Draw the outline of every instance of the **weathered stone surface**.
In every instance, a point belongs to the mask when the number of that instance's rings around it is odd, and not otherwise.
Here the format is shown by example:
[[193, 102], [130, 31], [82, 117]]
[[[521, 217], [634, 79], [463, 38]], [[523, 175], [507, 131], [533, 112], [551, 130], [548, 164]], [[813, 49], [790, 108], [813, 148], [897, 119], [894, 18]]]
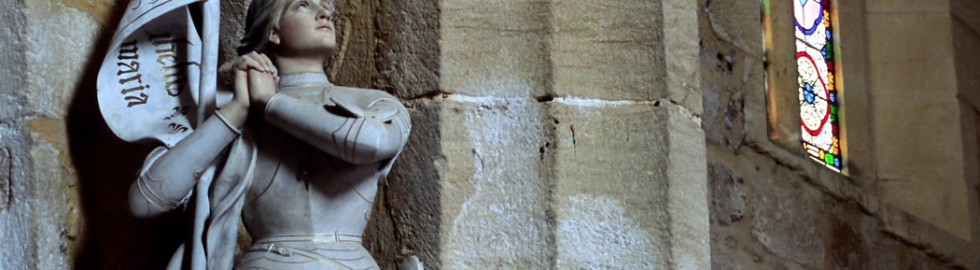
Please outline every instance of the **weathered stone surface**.
[[[958, 131], [961, 126], [959, 103], [956, 99], [958, 91], [949, 15], [929, 15], [922, 13], [903, 14], [872, 14], [867, 17], [868, 27], [875, 30], [869, 33], [869, 46], [877, 49], [869, 51], [870, 80], [876, 115], [887, 115], [891, 117], [877, 117], [874, 122], [877, 172], [880, 180], [878, 188], [884, 199], [965, 239], [971, 239], [967, 203], [968, 195], [965, 188], [963, 155], [949, 155], [963, 150], [961, 132], [949, 132], [950, 128]], [[931, 66], [912, 76], [907, 71], [907, 66]], [[893, 35], [911, 35], [921, 37], [916, 39], [904, 39]], [[898, 27], [899, 22], [911, 24]], [[946, 40], [938, 44], [933, 40]]]
[[665, 59], [662, 32], [658, 30], [665, 26], [662, 20], [663, 9], [661, 1], [614, 1], [554, 0], [551, 6], [553, 16], [551, 50], [553, 85], [555, 95], [594, 98], [612, 100], [653, 100], [667, 96]]
[[704, 15], [709, 27], [700, 31], [708, 31], [701, 34], [712, 35], [722, 40], [732, 44], [744, 53], [750, 54], [754, 58], [761, 57], [763, 52], [762, 36], [763, 32], [759, 31], [760, 23], [760, 3], [752, 1], [706, 1], [704, 4]]
[[[12, 196], [11, 183], [13, 177], [12, 158], [8, 150], [4, 147], [0, 147], [0, 212], [8, 209], [10, 205]], [[4, 139], [0, 134], [0, 142]]]
[[708, 173], [712, 189], [712, 211], [713, 221], [718, 222], [719, 225], [726, 226], [739, 221], [744, 217], [746, 194], [743, 186], [744, 180], [733, 176], [730, 169], [720, 164], [715, 163], [708, 166]]
[[681, 0], [664, 0], [662, 4], [663, 18], [663, 42], [666, 73], [666, 86], [668, 97], [673, 103], [678, 104], [696, 115], [701, 115], [703, 110], [700, 83], [700, 64], [698, 60], [700, 48], [699, 46], [700, 38], [693, 34], [699, 31], [698, 17], [699, 11], [697, 1]]
[[251, 3], [251, 0], [242, 0], [240, 1], [221, 1], [221, 13], [219, 53], [220, 52], [219, 62], [224, 63], [237, 57], [236, 51], [244, 34], [245, 20], [245, 16], [248, 5]]
[[[68, 249], [69, 245], [67, 235], [69, 228], [67, 215], [71, 211], [72, 205], [78, 205], [69, 201], [68, 195], [71, 191], [68, 187], [62, 165], [59, 161], [60, 150], [42, 139], [32, 136], [35, 142], [30, 151], [33, 162], [32, 170], [34, 179], [32, 199], [41, 202], [33, 206], [33, 213], [36, 223], [34, 229], [37, 237], [34, 241], [38, 244], [35, 256], [39, 258], [37, 268], [42, 269], [67, 269], [71, 263], [71, 255]], [[75, 227], [79, 224], [70, 224]]]
[[661, 269], [669, 267], [670, 244], [668, 236], [670, 215], [667, 211], [669, 186], [666, 177], [668, 150], [665, 108], [649, 105], [610, 104], [606, 103], [582, 104], [558, 101], [548, 104], [554, 118], [556, 152], [554, 201], [557, 223], [557, 266], [564, 269], [581, 268], [614, 269]]
[[875, 226], [873, 219], [863, 215], [855, 210], [842, 207], [832, 207], [827, 215], [829, 216], [829, 229], [827, 233], [826, 250], [826, 267], [834, 269], [871, 269], [871, 251], [868, 246], [866, 237], [861, 232], [874, 230]]
[[440, 240], [443, 226], [443, 211], [441, 201], [443, 181], [437, 167], [448, 162], [441, 149], [442, 137], [440, 127], [443, 104], [429, 100], [418, 100], [410, 103], [413, 125], [412, 133], [404, 150], [400, 155], [376, 200], [377, 206], [366, 234], [367, 245], [383, 269], [394, 269], [403, 257], [413, 255], [418, 256], [428, 269], [440, 268], [440, 257], [443, 244]]
[[900, 269], [899, 265], [901, 261], [899, 256], [892, 245], [888, 245], [887, 239], [876, 243], [872, 251], [873, 256], [872, 257], [875, 263], [875, 270], [883, 270]]
[[446, 161], [435, 164], [442, 181], [440, 238], [443, 245], [440, 256], [441, 266], [447, 269], [546, 268], [552, 263], [551, 234], [553, 229], [548, 217], [548, 202], [549, 186], [539, 147], [546, 145], [544, 116], [541, 105], [530, 99], [521, 98], [505, 99], [500, 98], [451, 96], [447, 99], [438, 99], [442, 104], [441, 121], [441, 148]]
[[824, 237], [826, 233], [818, 212], [819, 198], [811, 188], [797, 184], [787, 187], [788, 183], [802, 180], [798, 178], [775, 174], [772, 179], [755, 179], [752, 184], [751, 214], [753, 218], [752, 229], [752, 235], [771, 252], [779, 256], [796, 262], [808, 268], [822, 269], [824, 267], [825, 245]]
[[863, 1], [865, 5], [864, 9], [869, 13], [893, 13], [910, 12], [923, 13], [944, 14], [949, 15], [949, 0], [869, 0]]
[[[26, 1], [26, 9], [24, 14], [31, 22], [26, 29], [26, 63], [28, 68], [21, 74], [27, 78], [32, 90], [28, 100], [31, 111], [52, 118], [59, 118], [64, 115], [78, 83], [82, 80], [85, 66], [95, 48], [98, 32], [101, 28], [99, 23], [90, 15], [70, 7], [59, 1]], [[97, 62], [101, 57], [95, 57]]]
[[[523, 96], [541, 96], [545, 94], [549, 72], [549, 1], [529, 0], [500, 2], [495, 1], [448, 0], [442, 1], [441, 10], [443, 21], [441, 28], [442, 60], [441, 73], [442, 77], [441, 88], [447, 91], [466, 95], [508, 97]], [[502, 82], [524, 84], [528, 86], [519, 88], [501, 87], [488, 88], [483, 86], [500, 84]]]
[[703, 114], [705, 135], [708, 141], [720, 144], [736, 150], [742, 147], [747, 139], [760, 138], [767, 138], [766, 125], [765, 92], [757, 90], [766, 88], [764, 80], [764, 69], [760, 60], [762, 56], [761, 40], [758, 21], [760, 3], [751, 1], [703, 1], [704, 8], [700, 9], [700, 33], [702, 37], [700, 55], [701, 85], [703, 100]]
[[121, 6], [126, 4], [126, 2], [117, 3], [117, 1], [109, 0], [65, 0], [65, 4], [86, 13], [95, 18], [98, 22], [104, 26], [113, 26], [118, 23], [117, 18], [118, 20], [115, 10]]
[[[976, 80], [973, 74], [980, 74], [980, 54], [975, 53], [980, 46], [980, 35], [972, 34], [976, 31], [974, 27], [980, 27], [980, 19], [975, 16], [969, 15], [969, 20], [976, 20], [973, 25], [969, 25], [963, 22], [968, 19], [961, 16], [956, 16], [952, 23], [954, 42], [957, 83], [960, 91], [958, 98], [968, 104], [973, 108], [980, 108], [980, 80]], [[980, 3], [969, 1], [957, 1], [965, 4], [976, 5]]]
[[4, 87], [0, 88], [0, 124], [7, 123], [13, 119], [19, 118], [26, 109], [25, 106], [28, 93], [27, 88], [27, 79], [22, 72], [27, 69], [26, 45], [24, 29], [27, 23], [24, 14], [23, 2], [16, 2], [12, 0], [4, 0], [0, 3], [7, 8], [0, 11], [0, 21], [4, 26], [0, 32], [5, 38], [0, 39], [0, 58], [4, 59], [3, 68], [0, 68], [0, 78], [4, 83]]
[[671, 254], [671, 268], [682, 269], [703, 269], [709, 267], [710, 263], [708, 259], [710, 255], [709, 240], [710, 223], [709, 188], [706, 163], [707, 164], [705, 140], [699, 117], [682, 105], [669, 104], [665, 104], [668, 117], [667, 125], [669, 145], [669, 155], [667, 167], [668, 190], [668, 212], [670, 216]]
[[380, 1], [379, 9], [374, 20], [380, 28], [376, 31], [380, 36], [377, 50], [380, 58], [376, 60], [376, 65], [380, 66], [379, 70], [381, 78], [376, 80], [376, 88], [387, 90], [403, 98], [411, 98], [424, 96], [431, 93], [440, 91], [441, 65], [444, 65], [441, 56], [442, 46], [440, 41], [443, 37], [440, 31], [442, 20], [442, 2], [438, 0], [392, 0], [388, 1]]

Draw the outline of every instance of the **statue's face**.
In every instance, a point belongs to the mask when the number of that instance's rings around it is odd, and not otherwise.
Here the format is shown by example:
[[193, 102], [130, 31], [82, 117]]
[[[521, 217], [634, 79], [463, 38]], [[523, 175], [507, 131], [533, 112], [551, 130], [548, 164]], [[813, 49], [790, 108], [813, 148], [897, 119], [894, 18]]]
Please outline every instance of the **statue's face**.
[[273, 43], [279, 44], [279, 50], [286, 54], [299, 53], [328, 53], [336, 49], [336, 29], [332, 19], [332, 12], [325, 1], [313, 0], [286, 0], [289, 1], [279, 23], [278, 28], [274, 30], [270, 38]]

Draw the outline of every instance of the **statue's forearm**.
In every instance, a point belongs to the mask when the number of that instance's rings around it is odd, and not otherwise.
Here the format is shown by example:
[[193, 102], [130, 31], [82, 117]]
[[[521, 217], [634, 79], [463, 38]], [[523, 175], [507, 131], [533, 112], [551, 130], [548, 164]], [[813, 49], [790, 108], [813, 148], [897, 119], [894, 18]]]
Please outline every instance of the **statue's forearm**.
[[397, 104], [396, 114], [390, 117], [380, 118], [372, 114], [370, 108], [367, 108], [368, 114], [357, 116], [343, 116], [328, 111], [322, 106], [280, 94], [271, 99], [266, 107], [265, 116], [268, 122], [329, 154], [354, 164], [367, 164], [393, 157], [405, 144], [410, 123], [407, 113], [401, 105]]
[[137, 181], [132, 184], [130, 191], [130, 206], [134, 215], [141, 216], [153, 216], [170, 210], [180, 205], [189, 193], [200, 175], [224, 149], [231, 142], [240, 135], [216, 115], [207, 120], [194, 132], [171, 149], [159, 148], [152, 153], [147, 159]]

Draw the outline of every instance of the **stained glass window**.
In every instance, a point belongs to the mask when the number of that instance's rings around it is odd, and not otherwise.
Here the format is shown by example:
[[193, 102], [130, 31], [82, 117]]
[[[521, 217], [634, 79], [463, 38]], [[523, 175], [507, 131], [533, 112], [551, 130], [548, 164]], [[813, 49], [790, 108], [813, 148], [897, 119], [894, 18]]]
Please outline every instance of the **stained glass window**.
[[796, 60], [799, 73], [799, 94], [803, 147], [811, 158], [838, 172], [843, 169], [843, 156], [840, 150], [839, 123], [838, 114], [840, 109], [839, 92], [835, 85], [835, 57], [833, 37], [833, 23], [831, 13], [831, 0], [791, 0], [794, 6], [796, 49]]

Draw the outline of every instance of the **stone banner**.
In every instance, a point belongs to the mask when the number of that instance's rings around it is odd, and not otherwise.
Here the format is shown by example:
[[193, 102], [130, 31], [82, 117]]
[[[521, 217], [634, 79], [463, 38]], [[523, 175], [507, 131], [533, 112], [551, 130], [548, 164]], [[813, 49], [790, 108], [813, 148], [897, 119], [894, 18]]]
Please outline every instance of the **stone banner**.
[[110, 48], [102, 64], [98, 77], [98, 100], [101, 112], [109, 127], [119, 138], [128, 141], [158, 140], [171, 147], [191, 133], [196, 116], [198, 94], [202, 73], [202, 40], [191, 18], [187, 5], [198, 1], [192, 0], [133, 0], [129, 5], [110, 44]]

